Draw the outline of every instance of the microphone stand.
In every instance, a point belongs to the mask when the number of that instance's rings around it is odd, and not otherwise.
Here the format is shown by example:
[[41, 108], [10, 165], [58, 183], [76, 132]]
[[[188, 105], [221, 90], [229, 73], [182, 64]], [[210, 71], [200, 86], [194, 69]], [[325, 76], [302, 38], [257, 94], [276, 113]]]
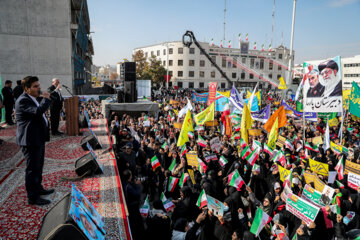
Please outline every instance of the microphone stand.
[[74, 97], [74, 96], [71, 92], [67, 86], [62, 85], [68, 92], [68, 94], [69, 92], [71, 96]]

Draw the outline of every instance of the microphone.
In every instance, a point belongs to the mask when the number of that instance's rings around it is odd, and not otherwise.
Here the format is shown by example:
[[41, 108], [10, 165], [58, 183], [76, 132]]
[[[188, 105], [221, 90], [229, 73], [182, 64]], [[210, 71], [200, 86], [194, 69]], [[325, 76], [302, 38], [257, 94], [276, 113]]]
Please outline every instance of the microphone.
[[70, 87], [66, 87], [68, 86], [62, 84], [63, 87], [68, 88]]

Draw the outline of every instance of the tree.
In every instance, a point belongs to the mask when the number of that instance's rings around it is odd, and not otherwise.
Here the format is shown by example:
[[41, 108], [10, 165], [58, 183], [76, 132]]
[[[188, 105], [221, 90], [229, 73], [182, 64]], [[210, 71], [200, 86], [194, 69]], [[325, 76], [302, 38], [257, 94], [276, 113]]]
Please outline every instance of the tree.
[[145, 67], [149, 64], [146, 62], [146, 58], [143, 51], [141, 50], [137, 50], [132, 56], [133, 61], [136, 63], [136, 78], [139, 79], [150, 79], [143, 75], [143, 74]]
[[166, 73], [166, 69], [162, 66], [161, 60], [156, 59], [156, 56], [152, 56], [149, 60], [149, 64], [146, 65], [142, 74], [145, 77], [152, 80], [152, 82], [159, 83], [160, 83], [164, 82]]
[[112, 72], [110, 75], [109, 79], [112, 80], [117, 80], [118, 76], [119, 75], [115, 72]]

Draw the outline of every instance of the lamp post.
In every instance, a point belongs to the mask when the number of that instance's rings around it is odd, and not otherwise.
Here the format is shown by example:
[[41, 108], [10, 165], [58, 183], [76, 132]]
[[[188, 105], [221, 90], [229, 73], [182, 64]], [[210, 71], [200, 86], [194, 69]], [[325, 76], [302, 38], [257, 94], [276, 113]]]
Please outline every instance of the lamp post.
[[286, 81], [287, 86], [290, 82], [291, 77], [292, 79], [292, 74], [293, 50], [293, 46], [294, 30], [295, 20], [296, 4], [296, 0], [293, 0], [293, 7], [292, 24], [291, 36], [290, 49], [290, 56], [288, 68], [288, 79], [287, 77]]

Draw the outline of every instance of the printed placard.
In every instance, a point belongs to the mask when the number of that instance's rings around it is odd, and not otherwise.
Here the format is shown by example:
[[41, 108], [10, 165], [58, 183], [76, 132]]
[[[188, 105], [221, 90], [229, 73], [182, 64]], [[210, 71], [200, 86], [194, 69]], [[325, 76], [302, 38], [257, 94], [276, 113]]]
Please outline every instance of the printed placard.
[[291, 193], [289, 193], [286, 202], [286, 210], [287, 210], [302, 220], [309, 226], [310, 223], [314, 221], [320, 209], [320, 208], [296, 195]]

